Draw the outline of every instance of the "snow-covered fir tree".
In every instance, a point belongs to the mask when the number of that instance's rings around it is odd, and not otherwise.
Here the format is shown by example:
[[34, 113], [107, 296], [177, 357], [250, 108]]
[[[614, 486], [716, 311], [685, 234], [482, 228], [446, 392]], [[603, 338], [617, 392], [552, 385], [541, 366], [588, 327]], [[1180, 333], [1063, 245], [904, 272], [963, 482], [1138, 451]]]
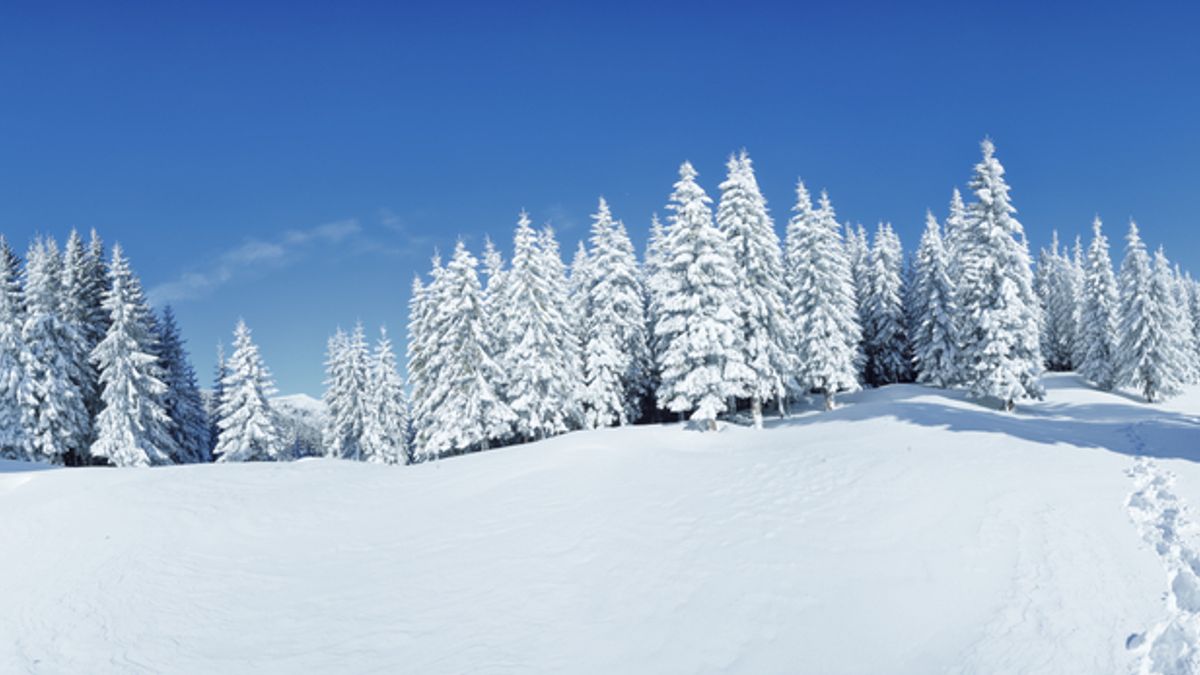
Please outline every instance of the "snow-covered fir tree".
[[410, 351], [410, 364], [417, 366], [409, 374], [414, 378], [413, 397], [423, 394], [428, 398], [417, 402], [416, 453], [424, 459], [488, 448], [492, 439], [505, 436], [516, 421], [514, 413], [497, 393], [497, 385], [506, 375], [488, 353], [487, 323], [483, 316], [483, 293], [477, 272], [477, 261], [460, 240], [449, 263], [438, 271], [430, 286], [415, 290], [423, 295], [415, 307], [422, 316], [414, 317], [410, 330], [417, 349]]
[[861, 225], [851, 226], [848, 222], [845, 226], [845, 242], [854, 288], [854, 293], [859, 324], [861, 328], [857, 362], [860, 382], [866, 382], [865, 330], [868, 318], [867, 303], [872, 275], [871, 270], [871, 254], [869, 240], [865, 230]]
[[745, 364], [754, 372], [748, 387], [755, 428], [762, 428], [762, 409], [765, 402], [776, 401], [782, 415], [787, 394], [793, 385], [795, 332], [785, 301], [787, 290], [781, 246], [747, 153], [744, 149], [739, 155], [730, 157], [727, 163], [727, 178], [720, 186], [721, 194], [717, 211], [717, 224], [726, 239], [733, 258], [738, 287], [738, 312]]
[[219, 408], [224, 396], [224, 383], [228, 375], [227, 361], [225, 356], [223, 343], [218, 342], [216, 349], [216, 356], [213, 374], [213, 386], [205, 401], [205, 410], [209, 425], [209, 433], [208, 458], [212, 458], [220, 433], [219, 421], [220, 417]]
[[1077, 368], [1080, 375], [1102, 390], [1112, 390], [1117, 384], [1117, 327], [1119, 303], [1118, 291], [1110, 257], [1107, 237], [1103, 234], [1101, 219], [1096, 217], [1093, 224], [1093, 237], [1086, 256], [1080, 304], [1080, 337], [1082, 358]]
[[826, 410], [833, 409], [836, 393], [856, 390], [859, 386], [859, 350], [861, 339], [857, 303], [849, 258], [831, 202], [825, 193], [821, 194], [819, 211], [813, 212], [809, 196], [802, 182], [797, 185], [797, 204], [787, 230], [789, 302], [795, 319], [795, 380], [801, 390], [821, 393]]
[[273, 381], [245, 322], [239, 319], [234, 332], [233, 352], [227, 363], [228, 373], [223, 382], [224, 391], [218, 410], [219, 435], [214, 454], [217, 462], [268, 461], [289, 459], [269, 398], [275, 393]]
[[909, 365], [904, 355], [907, 347], [906, 320], [903, 301], [904, 293], [902, 281], [903, 256], [899, 240], [889, 224], [880, 222], [871, 251], [869, 282], [865, 302], [866, 321], [863, 327], [867, 382], [877, 387], [908, 380]]
[[565, 432], [578, 424], [581, 417], [578, 410], [579, 364], [580, 355], [576, 345], [572, 318], [567, 312], [567, 280], [552, 232], [544, 229], [541, 236], [532, 229], [527, 213], [521, 212], [514, 236], [513, 258], [506, 282], [511, 313], [505, 332], [509, 363], [513, 365], [508, 374], [506, 391], [510, 410], [516, 417], [515, 432], [523, 440], [541, 439]]
[[952, 194], [945, 223], [944, 246], [946, 250], [950, 279], [958, 279], [961, 271], [960, 264], [964, 251], [967, 219], [966, 206], [958, 188], [954, 188]]
[[405, 464], [408, 460], [407, 444], [408, 428], [407, 406], [404, 397], [403, 383], [398, 373], [396, 358], [386, 329], [381, 328], [380, 335], [369, 365], [368, 387], [362, 441], [362, 449], [366, 461], [389, 464]]
[[91, 456], [119, 467], [140, 466], [171, 463], [176, 448], [172, 433], [173, 423], [162, 403], [168, 392], [168, 386], [159, 378], [162, 371], [155, 353], [156, 339], [147, 320], [147, 312], [141, 290], [119, 245], [113, 245], [110, 269], [110, 287], [103, 304], [109, 312], [110, 320], [106, 336], [96, 347], [91, 357], [99, 372], [103, 407], [96, 420], [96, 434], [90, 448]]
[[22, 354], [26, 347], [22, 339], [23, 309], [19, 276], [20, 272], [20, 261], [4, 237], [0, 234], [0, 458], [14, 459], [25, 458], [27, 445], [24, 435], [21, 398], [24, 388], [24, 359]]
[[564, 413], [568, 430], [583, 428], [583, 412], [580, 404], [583, 388], [583, 363], [580, 310], [571, 301], [571, 281], [567, 267], [563, 262], [555, 231], [548, 222], [538, 233], [538, 244], [536, 250], [541, 260], [541, 264], [551, 282], [551, 296], [560, 315], [571, 329], [569, 333], [559, 336], [559, 347], [563, 354], [561, 366], [569, 380], [564, 402]]
[[650, 354], [646, 331], [646, 298], [634, 249], [623, 224], [613, 220], [607, 202], [601, 197], [591, 230], [586, 299], [575, 304], [586, 308], [584, 352], [585, 405], [588, 426], [593, 427], [632, 423], [640, 416], [642, 399], [648, 392]]
[[661, 382], [661, 374], [658, 366], [662, 349], [662, 342], [654, 332], [654, 327], [658, 322], [660, 300], [656, 291], [663, 286], [655, 280], [662, 273], [666, 230], [656, 212], [651, 217], [650, 232], [644, 254], [641, 276], [645, 299], [645, 336], [648, 360], [646, 368], [647, 374], [645, 385], [646, 395], [642, 410], [653, 416], [660, 415], [655, 396]]
[[1076, 314], [1079, 291], [1074, 261], [1066, 249], [1060, 250], [1057, 234], [1055, 230], [1050, 248], [1042, 250], [1037, 268], [1036, 285], [1043, 312], [1041, 347], [1047, 368], [1056, 371], [1072, 370], [1077, 340]]
[[120, 245], [113, 245], [113, 263], [109, 268], [109, 288], [102, 306], [109, 311], [108, 332], [90, 355], [100, 374], [102, 408], [96, 419], [96, 440], [91, 443], [90, 454], [95, 458], [107, 461], [114, 466], [146, 466], [170, 463], [176, 449], [172, 433], [174, 424], [161, 404], [167, 395], [167, 386], [160, 377], [162, 371], [155, 353], [156, 339], [146, 318], [145, 300]]
[[163, 383], [166, 387], [162, 401], [164, 410], [171, 421], [171, 433], [175, 453], [173, 458], [176, 463], [201, 463], [210, 461], [210, 423], [199, 389], [195, 372], [184, 346], [184, 342], [172, 308], [168, 305], [162, 311], [157, 324], [158, 351]]
[[78, 463], [86, 463], [90, 457], [87, 446], [92, 440], [91, 422], [102, 406], [99, 396], [100, 390], [97, 371], [90, 359], [91, 353], [95, 346], [90, 340], [90, 324], [94, 309], [89, 303], [94, 301], [89, 273], [88, 253], [82, 239], [76, 230], [71, 230], [64, 250], [59, 308], [61, 320], [68, 336], [67, 348], [72, 380], [80, 392], [88, 417], [88, 425], [81, 443], [72, 459]]
[[339, 329], [329, 342], [326, 388], [324, 399], [327, 411], [327, 422], [323, 433], [326, 452], [329, 457], [363, 460], [362, 439], [368, 414], [367, 406], [369, 353], [363, 327], [360, 321], [352, 333], [347, 335]]
[[1127, 240], [1126, 254], [1121, 266], [1120, 281], [1119, 347], [1118, 352], [1119, 383], [1133, 387], [1149, 402], [1155, 402], [1178, 392], [1180, 384], [1179, 364], [1172, 345], [1169, 291], [1169, 282], [1158, 273], [1141, 239], [1136, 223], [1131, 222]]
[[33, 460], [61, 463], [85, 446], [90, 435], [91, 425], [77, 381], [77, 365], [74, 361], [72, 341], [77, 337], [61, 316], [62, 262], [56, 245], [52, 239], [37, 238], [32, 244], [26, 257], [24, 292], [25, 311], [22, 329], [24, 379], [22, 396], [22, 424], [27, 445], [26, 455]]
[[412, 456], [415, 462], [435, 458], [436, 454], [431, 448], [430, 443], [436, 421], [434, 414], [440, 403], [433, 397], [440, 392], [435, 387], [440, 381], [439, 376], [449, 354], [439, 346], [441, 336], [437, 331], [437, 295], [444, 294], [445, 283], [442, 279], [443, 271], [439, 257], [435, 255], [432, 261], [429, 284], [425, 284], [419, 276], [414, 278], [410, 295], [407, 343], [407, 375], [411, 398], [410, 419], [413, 436]]
[[1194, 384], [1200, 381], [1200, 351], [1197, 351], [1193, 335], [1194, 320], [1190, 303], [1190, 291], [1191, 281], [1187, 279], [1177, 263], [1171, 275], [1171, 287], [1175, 322], [1174, 323], [1175, 339], [1183, 367], [1183, 381], [1187, 384]]
[[[505, 330], [511, 313], [507, 305], [508, 296], [505, 284], [507, 273], [503, 257], [489, 237], [485, 242], [483, 261], [484, 276], [486, 280], [483, 298], [487, 334], [489, 339], [488, 354], [503, 370], [507, 371], [507, 362], [508, 346], [505, 340]], [[497, 393], [502, 400], [507, 399], [503, 381], [495, 384]], [[509, 434], [492, 439], [496, 442], [503, 442]]]
[[912, 340], [914, 352], [914, 365], [917, 381], [943, 388], [954, 385], [958, 366], [957, 351], [958, 343], [956, 325], [957, 307], [954, 300], [954, 286], [949, 275], [949, 262], [938, 222], [931, 212], [927, 212], [925, 230], [920, 241], [915, 264], [915, 274], [912, 293], [914, 318]]
[[1040, 379], [1043, 368], [1039, 331], [1039, 305], [1033, 286], [1029, 254], [1022, 226], [1013, 215], [1017, 211], [1011, 204], [1002, 164], [995, 157], [995, 147], [989, 139], [982, 142], [983, 159], [976, 165], [970, 185], [976, 199], [969, 207], [955, 255], [960, 258], [957, 299], [963, 321], [959, 328], [962, 345], [961, 378], [972, 395], [998, 397], [1007, 411], [1022, 397], [1040, 398], [1045, 394]]
[[725, 238], [713, 222], [710, 199], [695, 181], [697, 174], [690, 163], [684, 162], [668, 207], [672, 212], [663, 248], [662, 268], [654, 280], [658, 306], [654, 332], [663, 345], [658, 361], [661, 378], [657, 394], [660, 407], [678, 413], [691, 412], [691, 419], [715, 431], [717, 415], [726, 411], [729, 398], [748, 396], [755, 374], [744, 362], [745, 352], [738, 315], [738, 278], [732, 253]]

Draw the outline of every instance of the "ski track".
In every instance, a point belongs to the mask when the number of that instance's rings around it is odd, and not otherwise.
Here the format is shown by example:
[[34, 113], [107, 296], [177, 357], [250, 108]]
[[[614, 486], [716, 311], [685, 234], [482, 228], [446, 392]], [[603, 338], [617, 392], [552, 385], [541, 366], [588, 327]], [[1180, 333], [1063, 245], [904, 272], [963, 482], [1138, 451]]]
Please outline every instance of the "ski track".
[[1143, 674], [1180, 675], [1200, 673], [1200, 554], [1196, 546], [1197, 525], [1189, 518], [1190, 507], [1174, 492], [1175, 476], [1145, 454], [1146, 447], [1137, 430], [1141, 422], [1129, 425], [1127, 434], [1138, 455], [1128, 473], [1136, 486], [1127, 501], [1130, 514], [1142, 537], [1160, 558], [1168, 580], [1165, 596], [1167, 613], [1165, 618], [1146, 632], [1129, 636], [1126, 645], [1141, 656], [1136, 671]]

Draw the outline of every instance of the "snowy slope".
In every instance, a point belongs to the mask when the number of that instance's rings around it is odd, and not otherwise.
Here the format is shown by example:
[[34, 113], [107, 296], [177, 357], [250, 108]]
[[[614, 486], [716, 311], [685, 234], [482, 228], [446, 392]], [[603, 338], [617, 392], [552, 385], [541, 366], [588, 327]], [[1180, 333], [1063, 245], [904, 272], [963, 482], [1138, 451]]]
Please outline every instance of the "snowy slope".
[[[1161, 622], [1187, 615], [1188, 599], [1168, 591], [1168, 575], [1188, 559], [1192, 539], [1167, 506], [1200, 503], [1200, 389], [1158, 408], [1079, 387], [1072, 376], [1054, 376], [1047, 401], [1008, 416], [930, 389], [903, 385], [860, 394], [834, 413], [805, 413], [760, 432], [735, 427], [707, 436], [672, 425], [578, 433], [540, 443], [406, 468], [312, 459], [289, 464], [217, 465], [134, 470], [36, 470], [11, 462], [0, 467], [0, 672], [518, 672], [1109, 673], [1136, 668]], [[1159, 639], [1159, 647], [1186, 645], [1186, 630]], [[1127, 650], [1127, 637], [1151, 630], [1141, 646]], [[1125, 504], [1135, 489], [1156, 499]], [[1158, 477], [1171, 492], [1146, 487]]]

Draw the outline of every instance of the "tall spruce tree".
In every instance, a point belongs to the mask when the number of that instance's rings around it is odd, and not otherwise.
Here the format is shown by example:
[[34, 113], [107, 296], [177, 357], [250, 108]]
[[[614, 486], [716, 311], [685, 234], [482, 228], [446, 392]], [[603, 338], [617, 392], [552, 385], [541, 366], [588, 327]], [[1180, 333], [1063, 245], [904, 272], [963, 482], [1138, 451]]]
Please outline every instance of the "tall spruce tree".
[[27, 446], [26, 455], [35, 460], [62, 463], [87, 443], [91, 425], [77, 381], [77, 373], [71, 341], [76, 337], [61, 315], [62, 263], [57, 246], [52, 239], [37, 238], [33, 243], [26, 258], [24, 293], [25, 311], [22, 329], [22, 341], [26, 347], [22, 352], [24, 371], [22, 402], [22, 420]]
[[0, 234], [0, 458], [17, 459], [25, 457], [27, 447], [22, 420], [22, 394], [25, 390], [24, 380], [25, 344], [22, 339], [23, 311], [20, 283], [20, 261], [4, 237]]
[[216, 357], [213, 378], [213, 386], [207, 398], [205, 408], [207, 417], [209, 421], [209, 434], [208, 457], [211, 461], [220, 433], [219, 421], [220, 417], [219, 409], [220, 404], [224, 397], [224, 382], [229, 374], [223, 344], [219, 341], [216, 348]]
[[113, 245], [110, 269], [110, 287], [103, 302], [111, 318], [106, 336], [90, 355], [99, 372], [103, 407], [96, 420], [96, 437], [90, 448], [90, 455], [119, 467], [170, 464], [177, 449], [172, 435], [173, 423], [163, 405], [169, 391], [161, 378], [162, 370], [155, 352], [157, 340], [147, 319], [148, 311], [141, 289], [119, 245]]
[[1096, 217], [1093, 224], [1093, 238], [1087, 252], [1080, 306], [1081, 349], [1082, 359], [1077, 368], [1080, 375], [1103, 391], [1111, 390], [1116, 386], [1118, 362], [1117, 328], [1119, 303], [1118, 291], [1110, 257], [1107, 237], [1103, 234], [1101, 219]]
[[174, 312], [170, 306], [165, 306], [157, 323], [157, 342], [163, 383], [166, 388], [162, 401], [164, 409], [171, 422], [171, 433], [175, 453], [173, 458], [176, 463], [201, 463], [210, 461], [210, 423], [199, 389], [195, 372], [185, 348]]
[[738, 278], [733, 255], [725, 238], [714, 224], [709, 198], [695, 181], [697, 174], [690, 163], [684, 162], [668, 207], [673, 212], [663, 246], [662, 268], [654, 281], [658, 300], [655, 334], [662, 342], [662, 350], [658, 357], [661, 380], [657, 394], [660, 407], [678, 413], [691, 412], [691, 419], [715, 431], [717, 415], [727, 410], [727, 401], [733, 397], [746, 397], [750, 392], [755, 373], [744, 363], [745, 349], [738, 316]]
[[507, 281], [508, 302], [511, 312], [505, 333], [512, 368], [507, 379], [508, 406], [516, 417], [515, 432], [523, 440], [536, 440], [563, 433], [578, 423], [577, 395], [579, 354], [574, 345], [575, 333], [566, 310], [566, 281], [564, 271], [552, 233], [539, 235], [532, 228], [527, 214], [521, 212], [514, 236], [514, 253]]
[[744, 352], [743, 359], [753, 374], [748, 386], [754, 427], [762, 428], [762, 409], [765, 402], [776, 401], [782, 415], [787, 392], [791, 389], [795, 362], [792, 350], [796, 340], [794, 329], [785, 301], [787, 291], [781, 246], [747, 153], [744, 149], [739, 155], [730, 157], [727, 163], [727, 179], [720, 184], [721, 195], [717, 211], [717, 224], [725, 238], [732, 254], [737, 281], [739, 302], [737, 309]]
[[68, 337], [66, 342], [72, 380], [82, 396], [88, 420], [80, 442], [72, 459], [75, 463], [86, 464], [90, 457], [88, 447], [93, 439], [92, 421], [102, 407], [97, 371], [89, 358], [95, 346], [90, 339], [90, 326], [93, 310], [90, 304], [93, 300], [90, 284], [88, 253], [80, 236], [76, 230], [70, 231], [63, 257], [59, 310], [62, 323]]
[[957, 299], [963, 321], [960, 327], [962, 344], [962, 378], [972, 395], [998, 397], [1006, 410], [1012, 410], [1017, 400], [1024, 397], [1039, 398], [1045, 395], [1040, 379], [1043, 368], [1039, 331], [1039, 306], [1033, 287], [1029, 253], [1022, 226], [1013, 215], [1016, 211], [1009, 201], [1009, 188], [1004, 179], [1004, 168], [995, 156], [995, 147], [989, 139], [982, 143], [983, 158], [976, 166], [970, 185], [976, 199], [970, 206], [961, 233], [956, 255], [961, 259]]
[[339, 329], [329, 343], [325, 400], [327, 412], [327, 423], [323, 433], [325, 449], [328, 457], [359, 460], [363, 459], [362, 439], [368, 414], [367, 403], [368, 389], [369, 353], [362, 324], [358, 321], [353, 332], [347, 335]]
[[795, 380], [802, 391], [816, 391], [822, 395], [826, 411], [834, 407], [836, 393], [857, 390], [859, 386], [858, 359], [861, 331], [849, 256], [841, 236], [833, 207], [826, 193], [821, 194], [819, 211], [812, 212], [809, 196], [801, 181], [797, 187], [797, 204], [788, 227], [788, 264], [789, 302], [795, 318]]
[[1167, 280], [1157, 271], [1141, 239], [1136, 223], [1131, 221], [1127, 241], [1126, 254], [1120, 271], [1120, 339], [1118, 357], [1120, 383], [1133, 387], [1149, 402], [1154, 402], [1178, 392], [1180, 386], [1178, 367], [1170, 335], [1171, 323], [1168, 304], [1169, 289]]
[[899, 240], [889, 224], [879, 223], [871, 253], [871, 266], [869, 272], [869, 285], [865, 301], [866, 321], [863, 327], [865, 349], [867, 382], [878, 386], [905, 381], [908, 377], [909, 365], [905, 358], [907, 346], [906, 321], [903, 301], [904, 293], [902, 278], [903, 256]]
[[223, 382], [224, 390], [218, 413], [220, 430], [214, 454], [217, 462], [276, 461], [290, 459], [269, 399], [275, 392], [273, 381], [245, 322], [239, 319], [234, 332], [233, 352], [227, 364], [228, 373]]
[[927, 212], [925, 229], [918, 248], [913, 289], [913, 328], [914, 364], [917, 381], [946, 389], [954, 383], [958, 367], [956, 322], [957, 308], [954, 301], [953, 283], [949, 275], [949, 262], [938, 222], [931, 212]]
[[[477, 261], [460, 240], [448, 265], [437, 273], [419, 308], [425, 315], [417, 320], [415, 340], [422, 344], [418, 351], [429, 348], [431, 335], [439, 352], [438, 359], [417, 364], [420, 379], [430, 378], [421, 384], [421, 391], [427, 392], [428, 400], [422, 402], [417, 451], [425, 458], [490, 448], [490, 439], [503, 436], [517, 419], [513, 412], [497, 393], [497, 384], [505, 375], [488, 353], [489, 338], [483, 313], [483, 293], [477, 272]], [[414, 386], [414, 399], [418, 391]]]
[[408, 421], [402, 381], [397, 371], [396, 358], [386, 329], [381, 328], [380, 335], [369, 365], [368, 387], [362, 444], [366, 461], [389, 464], [407, 464], [407, 433]]

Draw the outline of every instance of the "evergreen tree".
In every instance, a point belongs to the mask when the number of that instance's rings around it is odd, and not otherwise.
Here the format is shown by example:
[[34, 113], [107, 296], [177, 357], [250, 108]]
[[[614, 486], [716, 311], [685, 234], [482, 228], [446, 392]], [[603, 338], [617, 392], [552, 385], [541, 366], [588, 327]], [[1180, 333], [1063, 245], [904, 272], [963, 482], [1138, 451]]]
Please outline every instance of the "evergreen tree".
[[858, 354], [856, 361], [860, 382], [866, 382], [866, 332], [869, 316], [867, 303], [872, 275], [871, 253], [867, 234], [861, 224], [853, 227], [847, 223], [845, 227], [846, 233], [846, 248], [854, 285], [854, 293], [858, 320], [860, 327], [860, 341], [856, 350]]
[[1179, 392], [1179, 365], [1172, 345], [1169, 300], [1169, 282], [1154, 266], [1140, 237], [1136, 224], [1131, 221], [1127, 242], [1127, 248], [1120, 274], [1120, 339], [1118, 357], [1120, 383], [1136, 388], [1150, 403]]
[[662, 379], [657, 394], [660, 407], [679, 413], [691, 411], [691, 419], [715, 431], [717, 415], [726, 410], [728, 398], [748, 396], [755, 374], [744, 363], [744, 348], [738, 316], [738, 279], [732, 254], [726, 240], [714, 225], [709, 198], [695, 181], [696, 173], [690, 163], [684, 162], [668, 207], [673, 213], [663, 246], [662, 268], [654, 281], [659, 305], [654, 334], [663, 342], [658, 364]]
[[[508, 345], [505, 338], [507, 323], [511, 314], [508, 304], [508, 295], [505, 285], [507, 274], [503, 257], [488, 237], [485, 243], [483, 262], [486, 281], [483, 298], [489, 356], [504, 372], [508, 372]], [[495, 391], [501, 400], [507, 400], [506, 383], [502, 380], [495, 383]], [[490, 440], [495, 444], [506, 442], [511, 434], [511, 430], [503, 430]]]
[[578, 422], [577, 397], [579, 355], [574, 343], [573, 323], [566, 310], [566, 283], [564, 270], [551, 232], [545, 230], [540, 238], [532, 228], [527, 215], [522, 211], [514, 237], [514, 254], [507, 282], [511, 312], [504, 337], [509, 347], [509, 362], [513, 364], [507, 383], [509, 406], [516, 417], [515, 432], [524, 440], [535, 440], [566, 432]]
[[270, 373], [262, 360], [257, 346], [253, 343], [250, 330], [243, 321], [239, 320], [234, 332], [233, 352], [227, 364], [228, 373], [223, 382], [224, 391], [218, 411], [220, 432], [214, 454], [219, 462], [266, 461], [289, 459], [269, 399], [275, 392]]
[[1194, 320], [1190, 303], [1190, 289], [1192, 282], [1186, 278], [1177, 264], [1171, 276], [1171, 287], [1174, 311], [1176, 344], [1179, 351], [1182, 364], [1183, 381], [1188, 384], [1200, 383], [1200, 351], [1197, 350], [1193, 335]]
[[220, 433], [219, 421], [220, 417], [219, 408], [224, 396], [224, 382], [229, 373], [222, 343], [218, 342], [216, 350], [216, 361], [214, 366], [213, 387], [207, 398], [205, 409], [207, 418], [209, 422], [209, 430], [208, 435], [209, 441], [207, 458], [211, 461]]
[[1037, 272], [1037, 288], [1043, 312], [1043, 328], [1041, 334], [1041, 347], [1046, 365], [1050, 370], [1063, 371], [1072, 369], [1077, 340], [1076, 309], [1079, 292], [1074, 263], [1065, 249], [1060, 252], [1057, 233], [1054, 232], [1051, 248], [1041, 251]]
[[837, 392], [858, 390], [858, 357], [861, 334], [849, 255], [842, 239], [834, 210], [826, 194], [822, 192], [819, 212], [812, 212], [809, 196], [802, 182], [797, 185], [797, 205], [788, 227], [788, 255], [790, 302], [795, 317], [796, 353], [796, 380], [802, 390], [822, 393], [826, 410], [833, 409]]
[[955, 381], [957, 366], [957, 342], [956, 322], [957, 308], [954, 301], [953, 284], [949, 275], [949, 262], [938, 223], [931, 212], [926, 213], [926, 227], [917, 252], [915, 276], [913, 287], [914, 320], [913, 327], [914, 363], [917, 381], [943, 388], [951, 386]]
[[965, 238], [967, 234], [967, 215], [965, 203], [958, 188], [954, 188], [949, 206], [947, 218], [945, 222], [945, 243], [950, 279], [961, 279], [961, 264], [966, 246]]
[[909, 368], [904, 356], [907, 343], [903, 297], [902, 272], [903, 258], [899, 240], [889, 224], [880, 223], [871, 252], [871, 266], [869, 274], [869, 285], [865, 302], [866, 322], [863, 327], [868, 382], [876, 387], [907, 380]]
[[366, 412], [362, 442], [363, 452], [367, 461], [390, 464], [405, 464], [408, 456], [406, 444], [408, 423], [407, 408], [404, 398], [403, 385], [397, 370], [396, 358], [386, 331], [381, 328], [380, 337], [370, 364]]
[[325, 400], [328, 418], [323, 434], [327, 457], [359, 460], [363, 459], [362, 440], [368, 414], [368, 350], [363, 326], [359, 321], [352, 334], [346, 335], [339, 329], [329, 343]]
[[4, 237], [0, 234], [0, 458], [15, 459], [26, 457], [27, 444], [22, 423], [22, 394], [25, 390], [24, 379], [25, 344], [22, 339], [23, 311], [19, 274], [20, 261]]
[[432, 436], [437, 431], [434, 413], [440, 409], [442, 401], [434, 396], [445, 394], [445, 388], [437, 388], [450, 351], [441, 348], [440, 342], [444, 333], [437, 324], [440, 315], [438, 304], [445, 291], [446, 284], [440, 259], [436, 254], [432, 260], [431, 281], [427, 286], [419, 277], [414, 279], [410, 298], [407, 349], [407, 375], [412, 398], [410, 420], [414, 437], [412, 452], [414, 461], [433, 459], [438, 455], [431, 447]]
[[162, 381], [166, 388], [162, 401], [164, 410], [171, 421], [171, 432], [175, 453], [173, 458], [176, 463], [201, 463], [210, 461], [210, 422], [202, 400], [194, 369], [191, 364], [172, 308], [168, 306], [163, 309], [158, 323], [157, 339], [162, 375]]
[[159, 378], [162, 370], [153, 351], [156, 341], [148, 323], [140, 285], [136, 280], [119, 245], [114, 245], [110, 270], [110, 288], [103, 303], [110, 316], [108, 332], [92, 353], [92, 360], [99, 370], [102, 387], [102, 409], [96, 420], [96, 437], [90, 448], [91, 456], [121, 467], [171, 463], [175, 447], [172, 421], [162, 404], [168, 393], [168, 386]]
[[89, 304], [93, 300], [90, 285], [88, 255], [81, 238], [76, 230], [71, 230], [63, 257], [59, 312], [66, 338], [65, 343], [72, 381], [82, 396], [88, 420], [72, 460], [78, 463], [88, 463], [90, 456], [88, 447], [93, 439], [92, 421], [102, 406], [99, 396], [98, 374], [89, 358], [95, 346], [90, 340], [90, 325], [93, 309]]
[[488, 353], [488, 337], [483, 313], [483, 294], [477, 273], [477, 261], [460, 241], [449, 264], [437, 274], [416, 308], [425, 315], [415, 319], [419, 353], [410, 353], [410, 358], [425, 359], [429, 336], [434, 336], [439, 352], [437, 359], [418, 364], [421, 392], [414, 386], [414, 400], [418, 393], [427, 391], [428, 400], [420, 402], [420, 423], [417, 429], [417, 451], [422, 458], [489, 448], [489, 439], [504, 436], [516, 420], [514, 413], [497, 394], [497, 384], [505, 375]]
[[1093, 238], [1087, 253], [1081, 301], [1080, 321], [1082, 350], [1082, 359], [1078, 367], [1079, 374], [1099, 388], [1106, 391], [1112, 390], [1117, 384], [1117, 316], [1119, 301], [1117, 286], [1111, 263], [1107, 238], [1102, 232], [1102, 225], [1098, 216], [1093, 222]]
[[730, 156], [727, 165], [727, 179], [720, 185], [721, 195], [717, 212], [717, 223], [732, 253], [737, 283], [738, 311], [745, 363], [754, 374], [748, 385], [755, 428], [762, 428], [762, 409], [764, 402], [774, 400], [778, 403], [781, 415], [795, 366], [792, 350], [796, 337], [785, 303], [787, 292], [780, 242], [755, 177], [751, 160], [744, 149], [738, 156]]
[[977, 200], [971, 204], [957, 246], [961, 264], [957, 299], [963, 321], [961, 327], [963, 379], [972, 395], [998, 397], [1007, 411], [1013, 409], [1016, 399], [1023, 397], [1039, 398], [1045, 395], [1040, 381], [1043, 365], [1040, 347], [1038, 302], [1033, 287], [1028, 250], [1022, 226], [1012, 214], [1016, 212], [1010, 202], [1003, 167], [994, 155], [995, 148], [989, 139], [982, 143], [983, 159], [976, 166], [970, 185]]
[[35, 239], [29, 251], [25, 270], [24, 297], [26, 311], [22, 328], [22, 340], [26, 347], [22, 352], [24, 374], [22, 399], [22, 420], [27, 446], [26, 455], [35, 460], [60, 463], [83, 446], [89, 436], [90, 424], [82, 393], [78, 386], [71, 342], [76, 336], [61, 317], [62, 261], [53, 239]]
[[623, 224], [612, 219], [607, 203], [601, 197], [591, 230], [591, 252], [588, 259], [589, 269], [586, 299], [576, 304], [587, 309], [588, 319], [585, 323], [584, 359], [588, 424], [592, 427], [631, 423], [640, 415], [642, 398], [648, 391], [650, 353], [646, 333], [645, 294], [634, 250]]

